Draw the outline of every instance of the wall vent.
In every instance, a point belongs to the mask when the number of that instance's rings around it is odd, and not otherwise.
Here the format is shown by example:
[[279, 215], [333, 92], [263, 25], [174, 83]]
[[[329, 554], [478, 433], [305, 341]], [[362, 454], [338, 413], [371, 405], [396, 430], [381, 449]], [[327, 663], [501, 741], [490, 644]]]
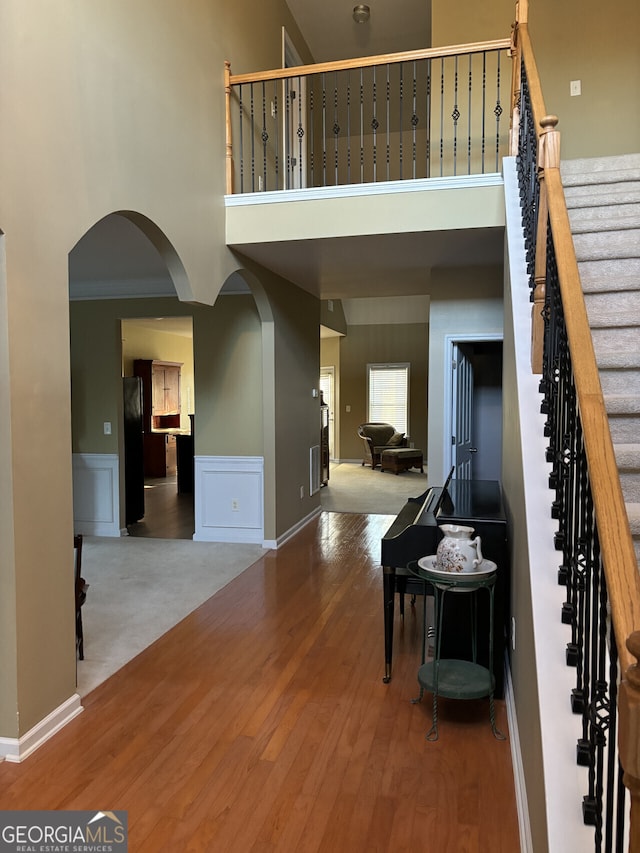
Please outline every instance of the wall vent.
[[310, 495], [317, 493], [320, 489], [320, 445], [315, 445], [310, 448]]

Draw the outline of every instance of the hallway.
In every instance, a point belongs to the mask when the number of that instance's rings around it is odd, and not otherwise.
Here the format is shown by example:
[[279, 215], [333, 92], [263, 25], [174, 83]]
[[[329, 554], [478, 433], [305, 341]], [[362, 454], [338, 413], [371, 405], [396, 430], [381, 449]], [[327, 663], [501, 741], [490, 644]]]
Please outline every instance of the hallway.
[[[382, 579], [379, 561], [380, 539], [392, 519], [388, 517], [325, 512], [279, 550], [269, 552], [84, 699], [85, 711], [21, 765], [0, 764], [0, 809], [127, 809], [132, 851], [204, 850], [244, 853], [251, 850], [302, 851], [401, 851], [514, 853], [519, 847], [510, 743], [494, 740], [489, 726], [487, 701], [440, 703], [440, 741], [431, 744], [423, 738], [430, 721], [430, 702], [410, 704], [417, 691], [420, 624], [411, 611], [396, 628], [393, 680], [383, 685]], [[508, 732], [505, 703], [496, 702], [498, 727]]]

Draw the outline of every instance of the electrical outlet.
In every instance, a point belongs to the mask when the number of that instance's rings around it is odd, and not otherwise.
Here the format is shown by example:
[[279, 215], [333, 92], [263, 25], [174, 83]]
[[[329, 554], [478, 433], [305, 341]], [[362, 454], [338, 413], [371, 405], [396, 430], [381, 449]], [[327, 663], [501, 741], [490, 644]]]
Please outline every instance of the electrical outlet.
[[239, 505], [239, 501], [236, 497], [231, 500], [231, 507], [232, 511], [236, 512], [240, 509]]
[[581, 96], [581, 80], [574, 80], [570, 82], [570, 96]]
[[105, 422], [104, 421], [103, 426], [104, 435], [111, 435], [112, 433], [112, 426], [111, 422]]

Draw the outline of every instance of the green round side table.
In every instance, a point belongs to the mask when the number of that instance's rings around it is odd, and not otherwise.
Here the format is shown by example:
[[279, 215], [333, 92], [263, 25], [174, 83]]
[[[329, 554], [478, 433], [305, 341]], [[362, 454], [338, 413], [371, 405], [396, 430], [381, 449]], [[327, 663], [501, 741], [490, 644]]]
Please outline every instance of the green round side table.
[[[426, 735], [427, 740], [434, 741], [438, 739], [438, 697], [469, 700], [489, 696], [490, 722], [493, 734], [497, 739], [504, 740], [505, 736], [496, 728], [494, 700], [495, 678], [493, 672], [493, 641], [494, 595], [497, 572], [495, 563], [484, 561], [488, 568], [474, 573], [448, 573], [420, 566], [417, 561], [412, 561], [406, 566], [409, 572], [432, 587], [434, 595], [435, 633], [435, 644], [433, 661], [426, 662], [426, 643], [427, 627], [425, 618], [421, 665], [418, 671], [419, 695], [413, 702], [420, 702], [425, 691], [432, 693], [433, 698], [432, 715], [432, 727]], [[446, 659], [441, 657], [444, 604], [446, 596], [452, 593], [473, 595], [472, 607], [471, 654], [472, 660]], [[489, 597], [489, 608], [488, 667], [477, 663], [477, 594], [484, 589]]]

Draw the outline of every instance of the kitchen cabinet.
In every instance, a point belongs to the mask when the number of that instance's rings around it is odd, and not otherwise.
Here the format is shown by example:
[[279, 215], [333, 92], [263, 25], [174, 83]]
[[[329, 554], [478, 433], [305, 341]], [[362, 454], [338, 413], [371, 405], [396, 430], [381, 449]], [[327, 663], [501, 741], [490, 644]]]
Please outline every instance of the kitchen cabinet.
[[135, 359], [134, 364], [134, 374], [142, 379], [143, 391], [143, 415], [142, 420], [144, 455], [144, 473], [146, 477], [163, 477], [176, 474], [176, 436], [166, 430], [180, 430], [180, 389], [181, 363], [142, 359]]

